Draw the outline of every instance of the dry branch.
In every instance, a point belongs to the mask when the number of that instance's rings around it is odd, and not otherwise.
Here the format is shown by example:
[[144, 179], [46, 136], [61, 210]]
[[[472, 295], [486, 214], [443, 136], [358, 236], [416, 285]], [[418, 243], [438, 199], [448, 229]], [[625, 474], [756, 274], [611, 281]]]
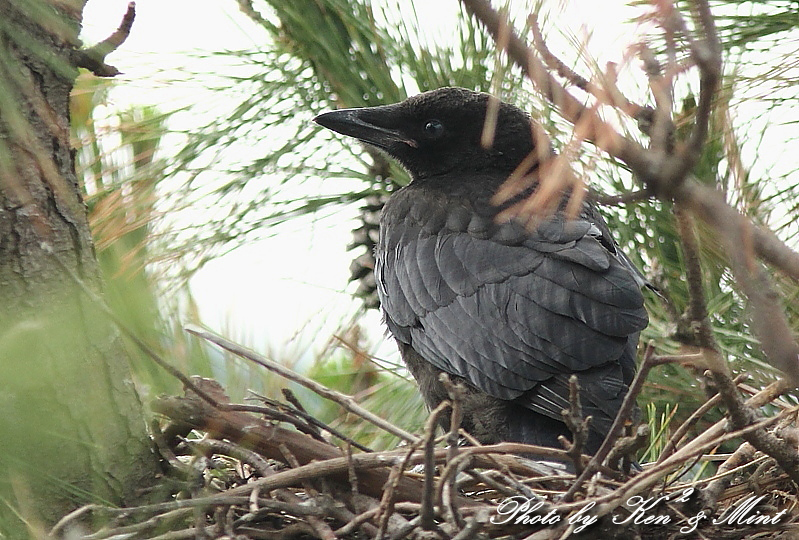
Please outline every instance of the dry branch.
[[[153, 409], [179, 423], [207, 432], [213, 436], [237, 442], [267, 458], [280, 461], [286, 461], [280, 446], [289, 450], [300, 465], [312, 464], [310, 469], [299, 467], [268, 478], [262, 489], [273, 489], [290, 485], [296, 481], [326, 474], [348, 481], [349, 466], [353, 465], [358, 473], [358, 492], [380, 497], [389, 475], [381, 470], [376, 473], [373, 469], [399, 457], [374, 454], [357, 454], [350, 461], [337, 447], [316, 440], [304, 434], [258, 420], [248, 414], [215, 408], [190, 393], [181, 398], [162, 398], [154, 403]], [[404, 477], [396, 488], [399, 499], [420, 502], [421, 484]], [[208, 394], [220, 390], [216, 382], [206, 379], [194, 378], [195, 386], [202, 386]], [[443, 459], [442, 453], [436, 458]]]
[[185, 330], [245, 359], [249, 360], [309, 389], [321, 396], [337, 403], [349, 412], [354, 413], [377, 426], [402, 439], [411, 442], [416, 442], [419, 438], [391, 424], [369, 411], [359, 406], [352, 397], [330, 389], [289, 369], [282, 365], [222, 337], [210, 331], [194, 325], [186, 325]]
[[119, 26], [109, 37], [89, 48], [73, 51], [73, 63], [78, 67], [82, 67], [90, 71], [100, 77], [113, 77], [120, 74], [120, 71], [116, 68], [105, 63], [106, 56], [120, 47], [127, 39], [129, 35], [136, 15], [135, 8], [135, 2], [130, 2], [127, 7], [127, 10]]
[[[646, 149], [636, 141], [617, 132], [615, 128], [602, 120], [594, 107], [586, 107], [558, 82], [538, 56], [510, 27], [506, 17], [493, 9], [487, 0], [460, 0], [466, 10], [484, 25], [495, 41], [524, 72], [541, 95], [556, 107], [559, 113], [583, 135], [581, 139], [592, 142], [607, 153], [627, 164], [637, 179], [655, 195], [663, 200], [681, 203], [696, 216], [711, 224], [728, 249], [731, 270], [742, 292], [747, 296], [752, 314], [753, 332], [760, 341], [770, 363], [785, 373], [793, 386], [799, 386], [799, 349], [767, 276], [747, 255], [757, 253], [796, 279], [796, 263], [799, 256], [771, 235], [755, 227], [748, 219], [726, 203], [722, 193], [715, 189], [702, 185], [690, 178], [690, 173], [701, 155], [708, 132], [709, 120], [722, 71], [721, 48], [707, 0], [694, 0], [691, 5], [695, 15], [698, 36], [693, 35], [679, 12], [670, 1], [657, 4], [664, 14], [662, 25], [669, 32], [680, 31], [689, 44], [690, 57], [699, 70], [700, 92], [693, 126], [686, 141], [675, 144], [673, 149], [661, 141], [653, 140], [653, 148]], [[655, 111], [655, 124], [666, 125], [670, 118], [670, 99], [659, 99], [659, 107]], [[669, 94], [655, 76], [653, 69], [651, 82], [654, 95], [664, 98]], [[545, 208], [539, 200], [536, 205], [522, 206], [530, 216], [540, 214]], [[753, 237], [766, 241], [767, 247], [753, 248], [747, 252], [743, 246], [753, 246]], [[546, 175], [542, 175], [539, 191], [548, 189]], [[521, 215], [521, 222], [530, 222]], [[542, 199], [535, 193], [532, 198]]]
[[[502, 501], [517, 499], [542, 502], [536, 515], [571, 516], [590, 505], [592, 517], [610, 514], [624, 518], [632, 514], [625, 504], [632, 496], [658, 491], [663, 495], [698, 486], [675, 484], [664, 490], [657, 487], [665, 476], [727, 440], [744, 436], [778, 422], [787, 431], [796, 419], [797, 407], [785, 408], [776, 416], [728, 433], [723, 420], [692, 441], [680, 446], [667, 459], [620, 483], [609, 479], [615, 474], [602, 467], [592, 481], [586, 499], [568, 502], [565, 496], [575, 480], [573, 475], [542, 476], [537, 470], [541, 465], [506, 454], [538, 454], [562, 460], [568, 459], [567, 452], [515, 443], [442, 449], [433, 434], [434, 417], [424, 435], [408, 448], [381, 452], [353, 453], [295, 430], [304, 418], [296, 407], [286, 407], [285, 412], [300, 415], [288, 423], [293, 429], [275, 425], [229, 403], [220, 387], [213, 381], [196, 378], [191, 383], [225, 407], [215, 407], [189, 389], [183, 398], [159, 398], [154, 408], [173, 422], [204, 432], [205, 438], [195, 441], [173, 437], [165, 443], [175, 446], [169, 453], [203, 457], [193, 461], [190, 499], [126, 509], [90, 505], [65, 517], [53, 531], [53, 535], [69, 530], [70, 524], [94, 515], [101, 527], [87, 538], [108, 538], [134, 533], [144, 537], [159, 538], [151, 533], [165, 523], [175, 523], [171, 537], [238, 535], [255, 538], [273, 535], [284, 537], [301, 532], [312, 537], [330, 539], [356, 533], [367, 538], [428, 538], [430, 533], [443, 538], [471, 538], [479, 531], [488, 538], [536, 534], [543, 538], [560, 537], [569, 527], [565, 521], [531, 528], [522, 521], [503, 522], [497, 508]], [[726, 475], [721, 483], [714, 479], [702, 501], [708, 506], [726, 500], [728, 508], [749, 484]], [[216, 456], [238, 463], [227, 488], [197, 485], [205, 478], [221, 478], [218, 473], [205, 475], [202, 468], [218, 468]], [[593, 526], [595, 532], [629, 536], [633, 530], [643, 538], [656, 538], [666, 529], [607, 524]], [[787, 478], [760, 467], [760, 485], [786, 493], [794, 489]], [[749, 399], [746, 406], [757, 407], [779, 396], [784, 384], [764, 389]], [[679, 520], [692, 513], [690, 503], [669, 503], [668, 510]], [[410, 466], [426, 463], [425, 480], [408, 471]], [[468, 483], [452, 482], [462, 471], [472, 476]], [[423, 513], [433, 520], [423, 527]], [[737, 470], [731, 457], [726, 467]], [[706, 529], [700, 533], [723, 538]], [[457, 386], [453, 386], [452, 398], [457, 400]], [[779, 531], [779, 526], [757, 530]], [[445, 402], [438, 413], [443, 413], [449, 405]], [[451, 433], [440, 440], [451, 440]]]

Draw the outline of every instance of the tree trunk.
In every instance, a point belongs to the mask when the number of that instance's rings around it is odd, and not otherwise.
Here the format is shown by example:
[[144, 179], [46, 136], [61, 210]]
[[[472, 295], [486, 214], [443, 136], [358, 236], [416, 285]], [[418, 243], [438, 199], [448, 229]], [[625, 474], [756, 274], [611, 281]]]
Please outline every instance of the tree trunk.
[[127, 359], [117, 330], [76, 284], [75, 275], [93, 292], [101, 294], [102, 283], [76, 175], [69, 137], [69, 94], [77, 73], [71, 61], [77, 48], [81, 14], [85, 1], [0, 0], [0, 412], [0, 538], [21, 538], [52, 522], [69, 510], [91, 501], [118, 504], [134, 501], [157, 470], [157, 460], [148, 443], [143, 412], [130, 375]]

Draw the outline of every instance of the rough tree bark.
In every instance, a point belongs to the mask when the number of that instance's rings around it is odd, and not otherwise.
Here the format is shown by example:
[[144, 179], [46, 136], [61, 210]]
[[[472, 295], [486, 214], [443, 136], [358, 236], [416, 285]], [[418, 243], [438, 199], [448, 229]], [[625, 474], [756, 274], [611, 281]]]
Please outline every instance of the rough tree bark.
[[75, 62], [81, 14], [86, 0], [0, 0], [0, 411], [0, 538], [18, 538], [37, 534], [65, 512], [87, 502], [129, 503], [137, 499], [157, 468], [157, 460], [149, 445], [142, 407], [132, 382], [125, 352], [116, 329], [75, 284], [75, 275], [95, 292], [102, 292], [102, 282], [77, 178], [69, 138], [69, 94], [77, 73]]

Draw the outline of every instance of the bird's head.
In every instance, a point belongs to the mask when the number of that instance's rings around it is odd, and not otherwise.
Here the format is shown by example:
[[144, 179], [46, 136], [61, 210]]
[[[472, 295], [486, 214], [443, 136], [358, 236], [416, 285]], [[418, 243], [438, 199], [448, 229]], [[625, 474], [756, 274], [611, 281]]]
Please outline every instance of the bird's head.
[[499, 103], [494, 142], [487, 148], [481, 146], [481, 140], [490, 95], [461, 88], [447, 87], [419, 94], [397, 104], [367, 108], [345, 109], [320, 114], [314, 120], [324, 127], [381, 149], [394, 158], [409, 171], [414, 180], [457, 171], [471, 172], [489, 168], [495, 171], [512, 172], [533, 149], [532, 120], [525, 112], [509, 104]]

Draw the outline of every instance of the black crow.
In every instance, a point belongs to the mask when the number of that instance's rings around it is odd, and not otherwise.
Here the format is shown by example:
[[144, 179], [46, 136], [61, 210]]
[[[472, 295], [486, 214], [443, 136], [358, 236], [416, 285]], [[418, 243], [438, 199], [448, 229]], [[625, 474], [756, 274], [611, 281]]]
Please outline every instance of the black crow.
[[[529, 230], [515, 220], [499, 221], [496, 216], [502, 208], [491, 203], [492, 196], [524, 159], [536, 150], [530, 116], [512, 105], [500, 103], [493, 144], [483, 149], [481, 142], [489, 95], [458, 88], [444, 88], [427, 92], [393, 105], [328, 112], [314, 118], [320, 125], [379, 148], [398, 161], [411, 174], [412, 183], [392, 194], [382, 212], [375, 270], [379, 296], [386, 323], [429, 408], [448, 398], [439, 376], [443, 372], [466, 383], [463, 426], [483, 444], [515, 441], [560, 448], [558, 435], [570, 436], [560, 412], [569, 408], [569, 377], [577, 374], [584, 413], [593, 417], [586, 450], [594, 453], [608, 431], [634, 376], [638, 334], [649, 323], [640, 287], [646, 282], [612, 240], [605, 222], [591, 203], [585, 203], [577, 219], [567, 220], [561, 210]], [[537, 162], [529, 170], [535, 175]]]

